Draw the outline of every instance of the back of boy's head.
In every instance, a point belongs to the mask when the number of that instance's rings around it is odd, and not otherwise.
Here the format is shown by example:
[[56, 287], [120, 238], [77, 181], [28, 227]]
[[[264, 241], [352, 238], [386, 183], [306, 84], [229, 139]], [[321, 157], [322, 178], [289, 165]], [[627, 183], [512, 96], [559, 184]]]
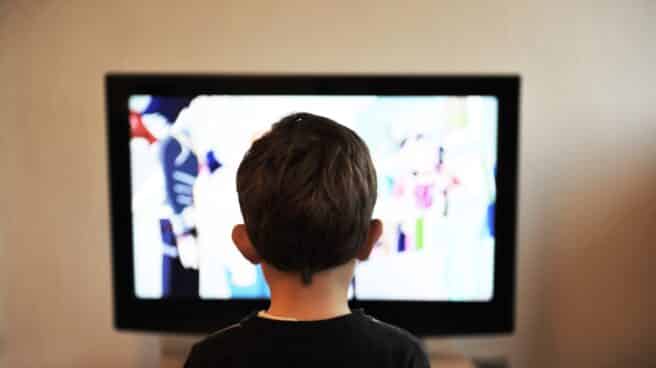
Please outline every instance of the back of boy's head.
[[341, 265], [355, 258], [360, 247], [365, 243], [377, 194], [376, 173], [366, 144], [351, 130], [327, 118], [307, 113], [297, 113], [285, 117], [273, 125], [272, 129], [254, 142], [242, 161], [237, 172], [237, 187], [240, 205], [249, 238], [262, 260], [280, 270], [301, 273], [304, 284], [309, 284], [314, 273]]

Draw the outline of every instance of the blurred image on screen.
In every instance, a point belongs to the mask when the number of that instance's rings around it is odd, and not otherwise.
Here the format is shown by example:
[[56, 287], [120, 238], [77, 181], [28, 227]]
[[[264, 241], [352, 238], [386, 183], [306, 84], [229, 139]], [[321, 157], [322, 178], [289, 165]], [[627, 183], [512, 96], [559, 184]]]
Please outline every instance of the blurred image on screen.
[[308, 112], [328, 117], [354, 130], [368, 144], [378, 175], [378, 199], [373, 215], [383, 221], [384, 231], [368, 260], [358, 264], [350, 293], [353, 298], [365, 300], [488, 301], [493, 296], [495, 179], [497, 152], [498, 102], [494, 96], [318, 96], [270, 95], [162, 96], [132, 95], [127, 102], [129, 107], [135, 293], [142, 299], [176, 298], [199, 299], [266, 298], [270, 295], [261, 269], [244, 260], [231, 241], [232, 226], [243, 222], [236, 192], [236, 170], [249, 145], [282, 117], [295, 112]]

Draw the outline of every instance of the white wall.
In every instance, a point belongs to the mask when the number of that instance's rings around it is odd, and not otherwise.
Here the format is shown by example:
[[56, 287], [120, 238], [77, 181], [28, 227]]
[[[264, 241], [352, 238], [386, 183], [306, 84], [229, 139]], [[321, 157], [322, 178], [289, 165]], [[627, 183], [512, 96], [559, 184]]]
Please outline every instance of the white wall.
[[453, 340], [453, 344], [467, 352], [510, 354], [516, 366], [609, 367], [654, 365], [656, 332], [654, 287], [656, 235], [656, 108], [656, 70], [656, 1], [543, 2], [399, 1], [334, 1], [328, 2], [256, 1], [175, 2], [166, 7], [153, 0], [134, 6], [129, 1], [89, 2], [38, 1], [34, 2], [0, 2], [0, 123], [1, 171], [0, 248], [5, 279], [3, 308], [7, 366], [86, 367], [149, 367], [158, 365], [156, 337], [114, 332], [111, 327], [110, 265], [103, 93], [103, 75], [107, 70], [206, 72], [519, 73], [523, 76], [522, 107], [518, 306], [518, 328], [515, 337], [495, 340]]

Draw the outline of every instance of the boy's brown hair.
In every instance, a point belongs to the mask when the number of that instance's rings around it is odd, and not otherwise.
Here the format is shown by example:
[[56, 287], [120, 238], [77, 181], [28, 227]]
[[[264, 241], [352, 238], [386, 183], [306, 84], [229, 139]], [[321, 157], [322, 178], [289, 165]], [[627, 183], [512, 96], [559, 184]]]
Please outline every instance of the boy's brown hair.
[[376, 173], [367, 146], [356, 133], [330, 119], [307, 113], [296, 113], [285, 117], [273, 125], [272, 129], [254, 142], [240, 164], [237, 174], [237, 188], [241, 210], [250, 240], [262, 259], [282, 271], [300, 272], [304, 283], [309, 285], [313, 273], [344, 264], [355, 257], [360, 246], [365, 243], [377, 194]]

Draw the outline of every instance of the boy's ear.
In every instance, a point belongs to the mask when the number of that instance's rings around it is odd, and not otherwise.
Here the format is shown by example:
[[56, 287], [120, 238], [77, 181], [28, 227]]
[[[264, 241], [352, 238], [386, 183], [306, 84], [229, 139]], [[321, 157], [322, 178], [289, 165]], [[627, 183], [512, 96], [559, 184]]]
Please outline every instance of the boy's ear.
[[365, 243], [363, 244], [358, 252], [357, 257], [358, 260], [363, 261], [367, 260], [371, 253], [374, 245], [378, 240], [382, 234], [383, 228], [382, 222], [378, 219], [373, 219], [370, 223], [369, 229]]
[[237, 248], [240, 252], [247, 260], [253, 264], [258, 264], [262, 261], [257, 251], [252, 244], [247, 232], [245, 224], [238, 224], [233, 227], [232, 234], [232, 239]]

